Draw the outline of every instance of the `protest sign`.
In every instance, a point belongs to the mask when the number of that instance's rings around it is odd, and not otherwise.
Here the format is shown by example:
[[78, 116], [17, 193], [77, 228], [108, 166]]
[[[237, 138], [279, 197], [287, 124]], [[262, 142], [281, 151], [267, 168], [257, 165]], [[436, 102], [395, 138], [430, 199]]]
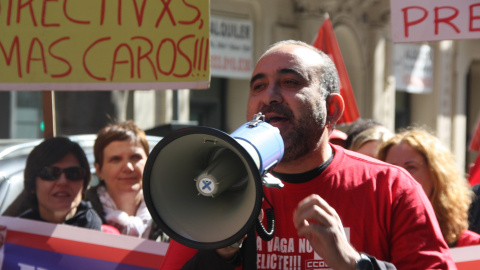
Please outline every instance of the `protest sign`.
[[398, 44], [394, 44], [394, 71], [396, 87], [395, 87], [397, 91], [403, 91], [411, 93], [416, 93], [427, 94], [433, 92], [433, 66], [434, 68], [433, 49], [428, 44], [418, 44], [400, 43]]
[[413, 42], [462, 39], [476, 39], [480, 38], [480, 0], [464, 0], [460, 1], [444, 0], [390, 0], [392, 35], [394, 42]]
[[7, 227], [4, 244], [0, 249], [0, 269], [47, 269], [51, 270], [62, 269], [159, 269], [169, 244], [128, 236], [110, 234], [98, 231], [73, 226], [49, 223], [9, 217], [0, 217], [0, 224]]
[[[129, 236], [110, 234], [88, 229], [65, 225], [1, 216], [0, 224], [7, 227], [4, 244], [0, 249], [0, 269], [47, 269], [51, 270], [62, 269], [107, 269], [126, 269], [159, 269], [163, 262], [169, 243], [156, 242]], [[459, 270], [480, 269], [480, 245], [464, 247], [451, 248], [451, 254]]]
[[464, 247], [452, 248], [450, 250], [458, 270], [480, 269], [480, 245], [476, 245], [472, 246], [468, 246]]
[[249, 79], [253, 71], [253, 22], [250, 20], [235, 19], [211, 16], [210, 19], [210, 30], [211, 76], [244, 79]]
[[38, 1], [0, 0], [0, 90], [105, 90], [128, 89], [157, 89], [208, 88], [210, 78], [209, 27], [209, 1], [154, 1], [150, 0], [124, 1], [89, 0], [75, 1]]

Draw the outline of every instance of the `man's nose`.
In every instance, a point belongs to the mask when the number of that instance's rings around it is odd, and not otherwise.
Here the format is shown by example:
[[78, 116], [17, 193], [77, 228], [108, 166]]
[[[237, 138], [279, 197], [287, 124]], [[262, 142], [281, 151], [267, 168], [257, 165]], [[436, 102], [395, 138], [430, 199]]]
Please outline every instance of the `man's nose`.
[[280, 86], [277, 84], [272, 84], [267, 88], [266, 95], [266, 104], [270, 104], [281, 103], [283, 100], [283, 98]]

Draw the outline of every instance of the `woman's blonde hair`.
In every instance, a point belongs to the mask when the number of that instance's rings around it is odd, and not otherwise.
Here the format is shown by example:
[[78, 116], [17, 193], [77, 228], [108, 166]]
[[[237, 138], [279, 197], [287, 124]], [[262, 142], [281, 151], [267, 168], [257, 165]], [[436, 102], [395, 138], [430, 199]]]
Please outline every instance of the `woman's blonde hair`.
[[433, 188], [430, 200], [434, 210], [443, 235], [447, 243], [452, 246], [457, 241], [463, 230], [468, 229], [468, 211], [474, 195], [463, 173], [462, 174], [456, 165], [454, 157], [450, 150], [445, 147], [436, 136], [421, 128], [412, 128], [399, 133], [381, 145], [378, 154], [378, 159], [385, 161], [387, 155], [390, 148], [401, 143], [407, 143], [424, 157], [427, 166], [430, 170], [430, 174], [433, 180]]

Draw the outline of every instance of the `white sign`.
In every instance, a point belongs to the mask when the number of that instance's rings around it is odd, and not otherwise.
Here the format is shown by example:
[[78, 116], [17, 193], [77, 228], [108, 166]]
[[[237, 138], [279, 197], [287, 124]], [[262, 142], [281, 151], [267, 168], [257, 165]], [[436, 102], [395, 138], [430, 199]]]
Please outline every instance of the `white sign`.
[[461, 39], [476, 39], [480, 38], [480, 0], [390, 0], [391, 12], [392, 35], [394, 42], [412, 42]]
[[480, 245], [474, 245], [472, 246], [467, 246], [454, 248], [450, 248], [451, 255], [457, 267], [457, 270], [463, 270], [480, 269]]
[[395, 44], [394, 48], [395, 54], [394, 70], [396, 82], [396, 89], [399, 91], [405, 91], [411, 93], [431, 93], [433, 85], [433, 55], [431, 47], [425, 44], [421, 45], [417, 44]]
[[3, 236], [4, 242], [0, 249], [0, 269], [20, 269], [37, 270], [46, 269], [50, 270], [73, 269], [95, 269], [110, 270], [122, 269], [126, 270], [147, 269], [159, 269], [165, 256], [169, 243], [158, 242], [124, 235], [116, 235], [94, 230], [68, 225], [43, 222], [19, 218], [0, 216], [0, 224], [5, 225], [7, 229], [0, 232]]
[[210, 22], [210, 50], [211, 59], [210, 63], [211, 71], [211, 76], [223, 77], [230, 78], [249, 79], [253, 70], [253, 26], [251, 21], [217, 17], [211, 15]]

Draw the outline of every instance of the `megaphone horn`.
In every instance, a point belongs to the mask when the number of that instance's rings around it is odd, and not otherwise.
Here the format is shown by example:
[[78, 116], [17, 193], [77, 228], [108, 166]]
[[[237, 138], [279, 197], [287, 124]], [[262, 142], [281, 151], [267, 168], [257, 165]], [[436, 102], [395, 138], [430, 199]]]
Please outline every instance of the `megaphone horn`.
[[[255, 115], [253, 120], [243, 125], [230, 135], [210, 127], [191, 127], [178, 130], [164, 137], [151, 151], [144, 169], [143, 186], [146, 205], [153, 219], [164, 232], [177, 242], [196, 249], [217, 249], [231, 245], [239, 241], [255, 226], [262, 206], [263, 186], [281, 187], [282, 183], [277, 179], [273, 179], [265, 176], [283, 157], [284, 145], [278, 129], [265, 122], [264, 116], [260, 113]], [[271, 230], [273, 220], [267, 224]], [[265, 232], [270, 239], [272, 232]]]

